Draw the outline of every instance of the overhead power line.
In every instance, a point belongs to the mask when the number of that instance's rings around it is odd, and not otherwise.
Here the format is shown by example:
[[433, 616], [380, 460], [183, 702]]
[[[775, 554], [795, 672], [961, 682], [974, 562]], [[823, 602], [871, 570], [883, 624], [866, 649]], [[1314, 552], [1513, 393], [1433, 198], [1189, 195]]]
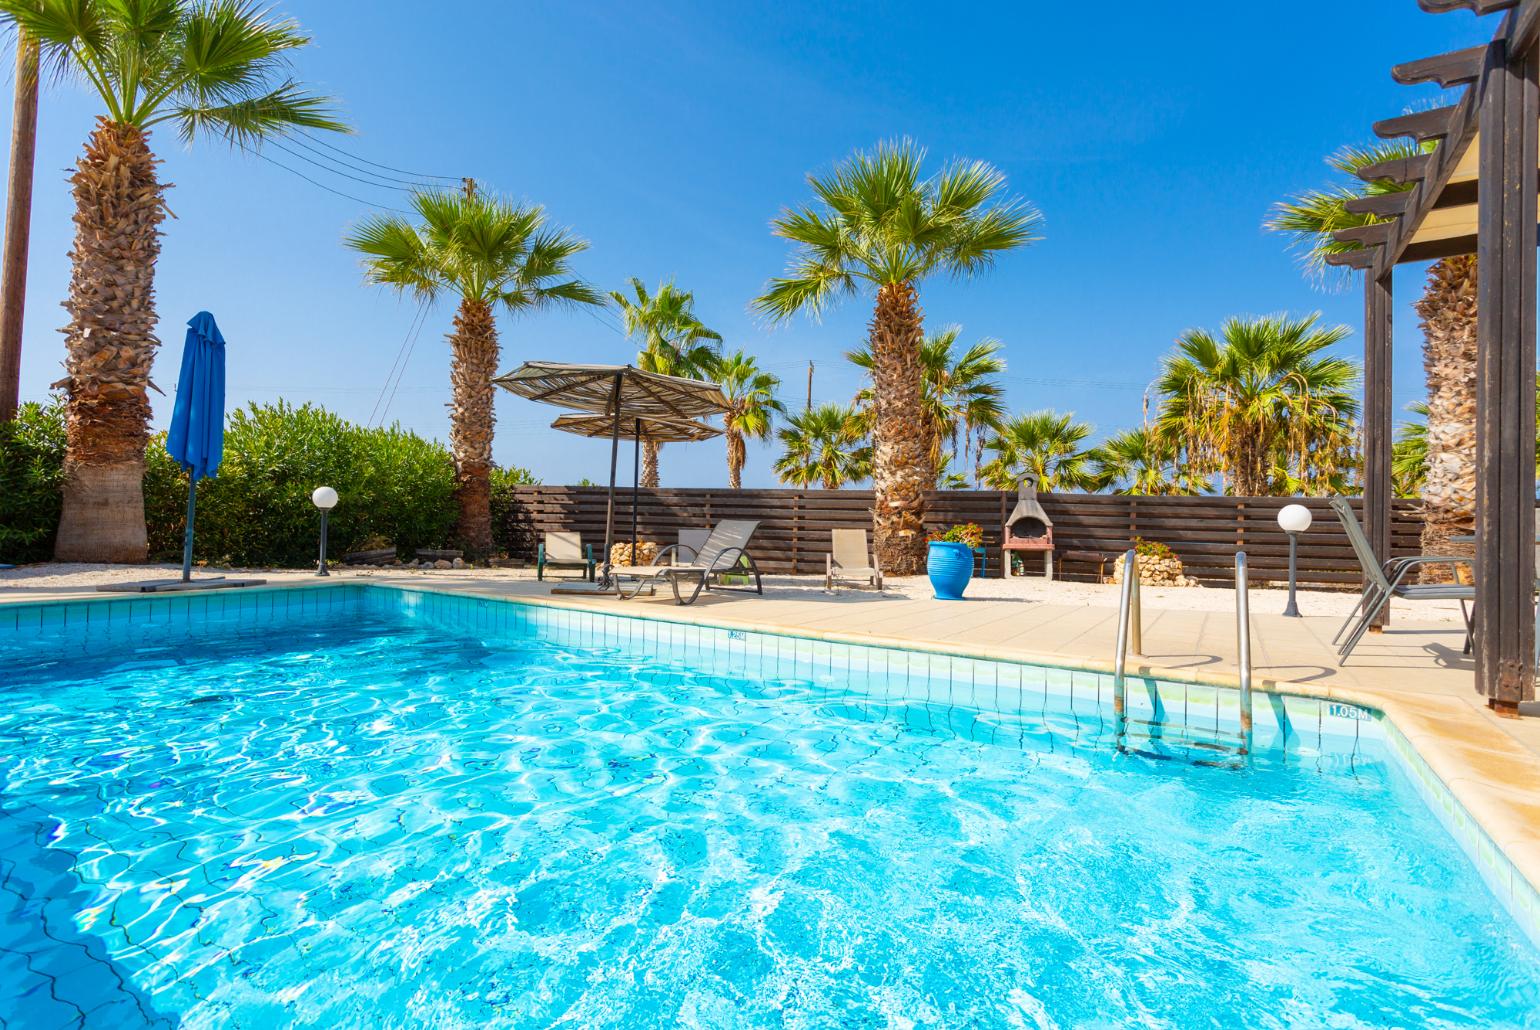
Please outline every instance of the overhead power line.
[[355, 156], [327, 141], [309, 132], [299, 132], [298, 135], [327, 149], [346, 156], [351, 160], [409, 177], [413, 179], [443, 180], [459, 183], [466, 177], [460, 175], [450, 176], [413, 172]]
[[259, 151], [243, 147], [246, 152], [280, 168], [316, 187], [335, 195], [370, 207], [379, 208], [401, 214], [409, 215], [413, 212], [387, 204], [381, 204], [329, 186], [294, 168]]

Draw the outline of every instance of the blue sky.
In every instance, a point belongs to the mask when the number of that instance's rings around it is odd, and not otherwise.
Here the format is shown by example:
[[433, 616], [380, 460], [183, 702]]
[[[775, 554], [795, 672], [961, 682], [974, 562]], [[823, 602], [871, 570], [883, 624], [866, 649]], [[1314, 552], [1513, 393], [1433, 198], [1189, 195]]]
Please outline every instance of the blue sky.
[[[1282, 239], [1259, 228], [1272, 200], [1325, 180], [1324, 154], [1369, 136], [1369, 124], [1438, 96], [1391, 83], [1390, 65], [1489, 39], [1493, 20], [1421, 14], [1412, 0], [1181, 5], [1112, 2], [1088, 17], [1069, 4], [973, 5], [954, 15], [933, 4], [464, 4], [462, 13], [430, 16], [403, 0], [292, 0], [280, 6], [316, 37], [296, 61], [299, 76], [338, 97], [357, 135], [337, 142], [353, 156], [417, 172], [474, 176], [486, 186], [537, 203], [593, 243], [577, 268], [604, 288], [671, 277], [695, 294], [701, 318], [785, 379], [787, 403], [802, 403], [808, 359], [815, 361], [814, 401], [848, 400], [860, 381], [840, 355], [862, 341], [870, 303], [851, 299], [823, 319], [764, 326], [747, 305], [789, 255], [768, 225], [780, 209], [808, 197], [804, 176], [882, 139], [911, 135], [939, 161], [957, 155], [992, 161], [1045, 216], [1045, 239], [969, 282], [933, 281], [921, 289], [927, 325], [963, 324], [965, 340], [991, 335], [1005, 342], [1010, 407], [1073, 410], [1105, 434], [1140, 422], [1142, 392], [1180, 331], [1238, 314], [1320, 311], [1355, 328], [1343, 350], [1360, 357], [1361, 290], [1322, 291], [1304, 278]], [[208, 141], [188, 149], [164, 131], [156, 141], [171, 209], [157, 278], [163, 347], [154, 378], [171, 394], [185, 320], [202, 307], [214, 311], [229, 342], [229, 401], [309, 400], [367, 422], [415, 313], [415, 304], [363, 285], [356, 257], [340, 245], [345, 229], [375, 205], [401, 204], [401, 194], [341, 179], [275, 150], [268, 155], [371, 204], [332, 195], [272, 164]], [[22, 397], [37, 400], [59, 376], [71, 225], [67, 177], [98, 108], [78, 85], [48, 87], [41, 117]], [[498, 400], [497, 460], [529, 467], [549, 483], [601, 478], [608, 448], [545, 428], [557, 411], [504, 394]], [[635, 352], [605, 316], [553, 313], [501, 320], [504, 368], [526, 359], [623, 362]], [[431, 312], [389, 405], [388, 418], [428, 436], [447, 437], [449, 303]], [[1420, 337], [1411, 308], [1426, 268], [1408, 265], [1397, 272], [1397, 409], [1422, 395]], [[720, 441], [664, 449], [664, 486], [725, 484]], [[751, 450], [745, 485], [773, 485], [768, 448]], [[160, 399], [155, 418], [163, 426], [171, 403]]]

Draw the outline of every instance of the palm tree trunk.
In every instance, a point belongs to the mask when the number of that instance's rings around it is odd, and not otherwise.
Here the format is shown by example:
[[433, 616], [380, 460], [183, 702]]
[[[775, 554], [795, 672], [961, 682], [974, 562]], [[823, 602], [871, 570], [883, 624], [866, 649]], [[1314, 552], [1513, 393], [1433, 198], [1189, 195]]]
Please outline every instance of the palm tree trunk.
[[644, 440], [643, 444], [641, 480], [640, 487], [656, 489], [659, 485], [659, 460], [660, 444], [650, 440]]
[[459, 511], [457, 535], [463, 547], [472, 558], [483, 558], [492, 551], [490, 499], [490, 476], [495, 419], [493, 378], [498, 372], [499, 346], [493, 309], [487, 302], [466, 298], [461, 301], [450, 336], [452, 393], [450, 443], [456, 474], [456, 498]]
[[0, 423], [14, 419], [19, 403], [19, 382], [34, 173], [38, 101], [38, 44], [23, 32], [17, 32], [17, 63], [14, 88], [13, 122], [3, 259], [3, 283], [0, 287]]
[[[1449, 537], [1474, 532], [1475, 478], [1477, 317], [1477, 265], [1473, 255], [1442, 259], [1431, 266], [1424, 295], [1415, 306], [1424, 330], [1424, 363], [1427, 380], [1427, 474], [1422, 494], [1424, 511], [1423, 554], [1470, 553], [1470, 549], [1449, 544]], [[1447, 566], [1429, 566], [1423, 567], [1423, 581], [1447, 581], [1453, 573]]]
[[919, 574], [924, 564], [924, 539], [925, 491], [934, 485], [935, 475], [929, 452], [930, 430], [923, 408], [923, 374], [918, 360], [923, 339], [923, 320], [913, 283], [886, 284], [879, 289], [869, 340], [873, 361], [875, 421], [873, 433], [874, 544], [883, 568], [895, 575]]
[[741, 489], [741, 473], [746, 461], [746, 445], [742, 433], [730, 428], [726, 431], [727, 445], [727, 455], [729, 475], [729, 487], [734, 490]]
[[71, 178], [76, 206], [72, 272], [65, 308], [71, 316], [66, 328], [66, 377], [59, 383], [67, 392], [67, 438], [62, 508], [55, 553], [60, 561], [144, 562], [148, 553], [142, 483], [150, 414], [150, 371], [159, 341], [155, 334], [154, 271], [160, 248], [159, 226], [164, 217], [163, 187], [157, 180], [155, 159], [142, 129], [99, 119]]

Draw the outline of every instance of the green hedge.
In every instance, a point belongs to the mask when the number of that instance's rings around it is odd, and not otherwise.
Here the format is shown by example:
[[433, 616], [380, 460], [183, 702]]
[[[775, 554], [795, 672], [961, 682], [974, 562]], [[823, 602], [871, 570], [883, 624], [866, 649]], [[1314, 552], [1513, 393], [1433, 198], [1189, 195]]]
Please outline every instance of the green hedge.
[[[319, 515], [310, 500], [311, 491], [322, 484], [334, 487], [341, 498], [330, 516], [330, 549], [334, 555], [389, 541], [403, 551], [448, 545], [456, 515], [452, 461], [445, 447], [396, 428], [365, 429], [311, 404], [293, 406], [281, 401], [272, 405], [254, 405], [232, 412], [227, 421], [223, 460], [216, 477], [199, 482], [194, 558], [217, 564], [299, 566], [315, 561]], [[180, 558], [187, 496], [187, 475], [166, 455], [163, 434], [153, 439], [147, 453], [145, 488], [151, 557], [156, 561]]]
[[[401, 553], [450, 545], [457, 514], [452, 461], [446, 447], [395, 427], [371, 429], [355, 425], [321, 408], [280, 402], [237, 409], [227, 419], [223, 461], [216, 477], [199, 482], [195, 558], [214, 564], [302, 567], [315, 561], [319, 515], [309, 499], [313, 488], [325, 484], [337, 489], [340, 500], [330, 517], [331, 554], [394, 544]], [[44, 561], [51, 556], [59, 514], [65, 441], [63, 404], [23, 404], [17, 421], [0, 426], [0, 562]], [[180, 561], [185, 521], [187, 477], [166, 452], [162, 433], [147, 448], [144, 488], [151, 561]], [[503, 547], [520, 532], [512, 486], [536, 481], [523, 469], [497, 469], [492, 478], [495, 537]]]
[[0, 424], [0, 561], [16, 563], [46, 560], [52, 554], [59, 515], [65, 444], [64, 412], [62, 402], [56, 398], [47, 404], [32, 402], [21, 405], [16, 420]]

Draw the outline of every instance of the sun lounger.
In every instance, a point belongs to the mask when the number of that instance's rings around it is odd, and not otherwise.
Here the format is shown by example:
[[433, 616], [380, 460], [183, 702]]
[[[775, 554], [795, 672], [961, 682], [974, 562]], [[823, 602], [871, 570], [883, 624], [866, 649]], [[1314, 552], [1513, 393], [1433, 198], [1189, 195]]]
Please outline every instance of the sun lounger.
[[594, 578], [595, 562], [591, 545], [583, 546], [580, 534], [575, 532], [548, 532], [538, 547], [537, 556], [537, 579], [544, 580], [546, 569], [582, 569], [584, 579], [591, 582]]
[[[657, 565], [615, 569], [621, 579], [618, 588], [621, 598], [632, 598], [654, 583], [668, 581], [679, 605], [693, 604], [702, 591], [709, 588], [712, 580], [729, 573], [740, 572], [753, 577], [755, 592], [762, 594], [762, 582], [757, 565], [747, 550], [747, 544], [760, 523], [756, 520], [724, 520], [713, 528], [692, 559], [684, 556], [689, 548], [676, 544], [660, 552]], [[684, 588], [691, 588], [687, 598], [684, 593]]]
[[1473, 565], [1471, 559], [1452, 556], [1423, 555], [1390, 559], [1382, 562], [1375, 554], [1350, 504], [1342, 497], [1332, 497], [1329, 502], [1348, 536], [1365, 576], [1366, 585], [1358, 605], [1333, 638], [1334, 645], [1340, 640], [1339, 665], [1344, 664], [1364, 635], [1393, 598], [1412, 600], [1459, 600], [1466, 624], [1468, 649], [1473, 625], [1467, 604], [1475, 599], [1475, 586], [1456, 584], [1420, 584], [1403, 582], [1410, 572], [1426, 564]]
[[875, 556], [868, 548], [866, 529], [831, 529], [831, 553], [826, 556], [826, 590], [833, 591], [840, 582], [875, 588], [880, 592], [883, 587], [882, 572]]

